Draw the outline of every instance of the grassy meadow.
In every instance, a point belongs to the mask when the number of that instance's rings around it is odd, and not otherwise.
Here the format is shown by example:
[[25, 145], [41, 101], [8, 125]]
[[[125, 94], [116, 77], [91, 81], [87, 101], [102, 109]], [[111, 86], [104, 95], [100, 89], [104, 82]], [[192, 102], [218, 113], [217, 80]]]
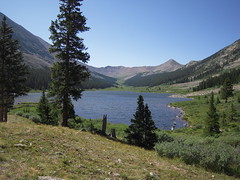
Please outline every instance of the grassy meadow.
[[28, 119], [19, 116], [9, 115], [9, 123], [0, 123], [0, 159], [1, 163], [0, 170], [0, 179], [37, 180], [39, 176], [47, 176], [56, 177], [64, 179], [128, 179], [210, 179], [236, 179], [227, 175], [214, 173], [191, 165], [187, 165], [178, 159], [172, 159], [162, 158], [157, 155], [155, 151], [148, 151], [141, 148], [113, 141], [101, 136], [72, 129], [60, 127], [43, 125], [37, 125]]

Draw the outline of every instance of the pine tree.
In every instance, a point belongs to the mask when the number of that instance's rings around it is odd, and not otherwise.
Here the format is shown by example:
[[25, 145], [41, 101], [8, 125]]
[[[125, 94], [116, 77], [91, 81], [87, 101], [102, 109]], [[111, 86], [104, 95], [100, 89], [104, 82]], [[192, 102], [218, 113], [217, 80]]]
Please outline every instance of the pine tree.
[[7, 121], [7, 114], [10, 108], [13, 106], [14, 102], [14, 98], [25, 94], [28, 90], [29, 89], [25, 86], [26, 78], [28, 71], [26, 66], [24, 63], [22, 54], [19, 49], [19, 45], [18, 41], [13, 39], [13, 32], [12, 28], [7, 25], [7, 19], [4, 15], [1, 25], [0, 30], [0, 122]]
[[79, 99], [83, 90], [80, 88], [81, 82], [88, 78], [90, 75], [85, 65], [80, 64], [80, 62], [85, 63], [89, 60], [89, 53], [85, 52], [87, 48], [84, 46], [82, 38], [78, 37], [79, 33], [90, 30], [86, 25], [86, 18], [82, 14], [80, 10], [81, 2], [84, 0], [60, 0], [60, 13], [57, 20], [53, 21], [50, 27], [51, 36], [50, 37], [53, 43], [52, 48], [50, 48], [50, 52], [55, 52], [57, 53], [56, 57], [60, 60], [52, 67], [52, 81], [50, 89], [50, 96], [54, 97], [56, 102], [60, 104], [62, 108], [62, 126], [68, 126], [68, 121], [71, 108], [71, 97], [75, 100]]
[[144, 119], [144, 129], [143, 140], [143, 144], [144, 148], [148, 149], [152, 149], [157, 141], [157, 137], [155, 132], [154, 131], [158, 128], [155, 125], [154, 121], [152, 120], [151, 111], [150, 111], [148, 106], [146, 103], [144, 111], [145, 118]]
[[129, 127], [126, 131], [125, 131], [127, 135], [126, 140], [127, 138], [128, 143], [142, 147], [146, 148], [147, 149], [152, 149], [157, 140], [157, 139], [156, 135], [154, 131], [157, 129], [153, 120], [152, 119], [151, 112], [147, 104], [144, 107], [144, 100], [142, 96], [140, 95], [138, 98], [138, 106], [135, 114], [134, 115], [134, 119], [131, 119], [132, 124]]
[[144, 112], [144, 101], [143, 96], [140, 95], [138, 98], [138, 102], [137, 103], [138, 105], [133, 119], [131, 119], [131, 123], [132, 123], [125, 132], [126, 132], [127, 136], [126, 138], [128, 142], [128, 143], [139, 146], [143, 146], [142, 141], [143, 143], [143, 130]]
[[220, 91], [221, 95], [221, 98], [224, 99], [225, 99], [225, 103], [227, 103], [228, 98], [233, 96], [233, 86], [230, 80], [228, 78], [226, 79], [225, 80], [222, 87]]
[[233, 122], [236, 121], [237, 112], [235, 108], [234, 107], [233, 103], [232, 102], [230, 110], [228, 114], [228, 120], [229, 122]]
[[50, 125], [58, 125], [58, 123], [57, 119], [54, 118], [52, 111], [51, 105], [47, 97], [46, 98], [45, 90], [44, 92], [43, 90], [42, 95], [39, 101], [37, 108], [38, 116], [39, 114], [41, 121], [40, 119], [40, 123]]
[[210, 98], [209, 105], [209, 111], [207, 112], [207, 116], [206, 120], [205, 129], [207, 134], [212, 136], [213, 135], [220, 132], [219, 129], [219, 117], [216, 111], [216, 109], [214, 105], [214, 95], [212, 91]]

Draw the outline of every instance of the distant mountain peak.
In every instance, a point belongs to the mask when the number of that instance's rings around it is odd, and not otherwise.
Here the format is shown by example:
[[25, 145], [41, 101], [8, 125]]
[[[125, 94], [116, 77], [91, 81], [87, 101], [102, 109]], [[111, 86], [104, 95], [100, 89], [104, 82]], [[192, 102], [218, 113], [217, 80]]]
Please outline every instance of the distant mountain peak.
[[140, 73], [148, 74], [152, 74], [162, 72], [168, 72], [173, 71], [177, 69], [182, 67], [183, 65], [180, 64], [176, 61], [172, 59], [171, 59], [166, 62], [160, 65], [156, 66], [145, 66], [133, 67], [115, 66], [109, 66], [97, 68], [90, 66], [87, 67], [92, 71], [95, 72], [102, 74], [106, 76], [117, 78], [124, 78], [124, 79], [132, 77]]
[[181, 65], [181, 64], [177, 62], [177, 61], [173, 59], [170, 59], [163, 64], [176, 64]]

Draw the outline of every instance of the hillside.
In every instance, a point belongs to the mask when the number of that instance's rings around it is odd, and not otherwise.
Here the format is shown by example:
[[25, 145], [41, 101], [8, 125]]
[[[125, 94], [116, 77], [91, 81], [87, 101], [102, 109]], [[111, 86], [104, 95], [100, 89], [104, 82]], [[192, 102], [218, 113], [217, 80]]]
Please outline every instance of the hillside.
[[39, 176], [48, 176], [66, 179], [130, 179], [201, 179], [235, 179], [225, 175], [208, 172], [200, 168], [187, 165], [177, 160], [170, 160], [165, 158], [161, 158], [153, 151], [147, 151], [143, 149], [113, 141], [100, 136], [84, 132], [73, 130], [66, 128], [40, 125], [36, 125], [25, 119], [11, 115], [8, 123], [1, 123], [0, 126], [0, 179], [38, 179]]
[[172, 59], [171, 59], [166, 62], [160, 65], [156, 66], [151, 66], [133, 67], [116, 66], [112, 66], [102, 67], [98, 68], [90, 66], [88, 67], [92, 72], [96, 72], [110, 77], [117, 78], [122, 78], [127, 79], [132, 77], [140, 73], [150, 74], [154, 74], [162, 72], [169, 72], [174, 71], [184, 66], [180, 64], [179, 63]]
[[[50, 54], [48, 49], [51, 45], [49, 44], [40, 38], [34, 35], [25, 29], [25, 28], [11, 20], [12, 19], [7, 18], [7, 21], [8, 25], [12, 27], [14, 32], [14, 38], [15, 38], [19, 41], [21, 49], [23, 53], [24, 59], [27, 65], [28, 65], [33, 68], [39, 68], [52, 66], [50, 65], [57, 60], [55, 58], [52, 54]], [[1, 21], [4, 15], [0, 11], [0, 21]]]
[[[21, 48], [20, 48], [23, 53], [23, 57], [25, 62], [30, 68], [31, 75], [30, 76], [27, 83], [30, 88], [35, 89], [48, 88], [48, 84], [50, 81], [50, 68], [54, 62], [58, 61], [57, 60], [54, 55], [49, 52], [49, 49], [51, 45], [39, 37], [37, 37], [20, 25], [11, 20], [12, 19], [7, 18], [8, 25], [12, 27], [14, 32], [14, 38], [18, 40]], [[91, 77], [87, 82], [83, 83], [84, 88], [103, 88], [110, 87], [115, 85], [116, 79], [105, 76], [95, 72], [92, 72]], [[0, 22], [4, 15], [0, 11]]]
[[144, 74], [139, 74], [127, 80], [125, 84], [127, 85], [134, 86], [154, 86], [159, 85], [165, 83], [181, 83], [193, 81], [201, 79], [206, 78], [215, 74], [220, 73], [227, 69], [235, 68], [240, 66], [240, 39], [232, 44], [226, 47], [212, 55], [200, 61], [192, 61], [183, 67], [172, 72], [166, 73], [162, 73], [145, 76]]

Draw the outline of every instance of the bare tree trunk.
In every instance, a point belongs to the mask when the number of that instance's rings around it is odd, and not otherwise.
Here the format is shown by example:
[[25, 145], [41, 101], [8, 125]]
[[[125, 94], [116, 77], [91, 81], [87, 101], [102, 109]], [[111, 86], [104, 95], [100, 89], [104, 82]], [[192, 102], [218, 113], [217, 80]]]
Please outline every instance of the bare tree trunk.
[[64, 95], [63, 105], [62, 114], [62, 124], [60, 124], [64, 127], [67, 127], [68, 125], [68, 113], [69, 109], [68, 106], [69, 108], [68, 96], [66, 95]]
[[4, 122], [7, 122], [8, 120], [7, 113], [8, 115], [8, 108], [6, 106], [4, 109], [4, 114], [3, 112], [4, 117], [2, 118], [4, 118]]
[[111, 137], [116, 138], [116, 133], [115, 128], [112, 128], [111, 131]]
[[0, 106], [0, 122], [3, 122], [3, 106]]
[[107, 120], [107, 115], [103, 115], [102, 128], [102, 133], [105, 134], [106, 134]]

